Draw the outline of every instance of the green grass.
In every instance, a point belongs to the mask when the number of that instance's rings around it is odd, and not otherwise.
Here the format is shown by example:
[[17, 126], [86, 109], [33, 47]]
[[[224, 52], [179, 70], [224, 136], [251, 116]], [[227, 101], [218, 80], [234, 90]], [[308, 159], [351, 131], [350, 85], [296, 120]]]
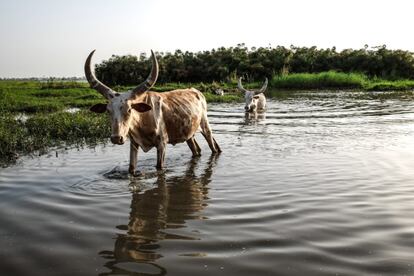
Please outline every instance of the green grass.
[[297, 90], [306, 89], [326, 89], [330, 88], [343, 89], [363, 89], [367, 79], [364, 75], [360, 74], [352, 73], [341, 73], [335, 72], [329, 71], [331, 72], [313, 73], [315, 74], [307, 73], [303, 73], [291, 74], [283, 76], [276, 76], [271, 80], [270, 85], [272, 88], [281, 89], [293, 89]]
[[402, 91], [413, 90], [414, 88], [414, 81], [412, 80], [403, 80], [391, 81], [379, 80], [375, 81], [375, 80], [365, 84], [364, 89], [364, 90], [369, 91]]
[[89, 87], [88, 83], [84, 82], [68, 81], [45, 81], [47, 82], [42, 82], [40, 88], [43, 89], [60, 89], [79, 88], [87, 88]]
[[230, 94], [226, 94], [222, 96], [217, 95], [209, 92], [205, 93], [204, 94], [207, 102], [226, 103], [235, 102], [239, 102], [242, 100], [242, 96], [243, 95], [234, 93]]
[[62, 88], [44, 88], [44, 83], [38, 82], [0, 81], [0, 112], [13, 112], [28, 113], [51, 112], [60, 111], [72, 107], [86, 107], [102, 101], [102, 96], [95, 91], [94, 91], [84, 86], [87, 85], [82, 83], [76, 88], [72, 87], [72, 85]]
[[76, 113], [60, 112], [47, 114], [36, 114], [30, 117], [25, 121], [16, 119], [16, 114], [9, 113], [0, 115], [0, 164], [3, 165], [16, 160], [20, 155], [38, 151], [43, 151], [50, 147], [66, 144], [75, 144], [80, 145], [85, 143], [92, 144], [106, 140], [110, 134], [110, 130], [109, 121], [107, 116], [86, 111], [81, 111]]
[[[162, 92], [177, 89], [184, 88], [193, 87], [204, 93], [207, 102], [217, 102], [221, 103], [238, 102], [242, 100], [242, 95], [238, 92], [236, 87], [230, 83], [218, 83], [214, 82], [210, 84], [200, 83], [193, 84], [189, 83], [185, 84], [176, 84], [172, 83], [163, 85], [159, 87], [156, 87], [152, 90]], [[219, 88], [223, 89], [227, 92], [222, 96], [217, 95], [213, 92]]]
[[353, 73], [345, 73], [329, 71], [331, 72], [313, 73], [303, 73], [291, 74], [283, 76], [277, 76], [272, 79], [270, 83], [270, 87], [277, 89], [304, 90], [311, 89], [350, 89], [352, 90], [359, 89], [363, 91], [399, 91], [414, 90], [414, 80], [401, 80], [389, 81], [376, 78], [370, 79], [363, 74]]

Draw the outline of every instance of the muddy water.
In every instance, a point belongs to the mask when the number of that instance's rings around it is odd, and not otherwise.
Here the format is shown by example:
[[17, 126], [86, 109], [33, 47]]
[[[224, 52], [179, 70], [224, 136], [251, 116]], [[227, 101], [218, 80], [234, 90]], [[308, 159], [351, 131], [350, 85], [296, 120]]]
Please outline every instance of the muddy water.
[[167, 148], [166, 170], [158, 173], [154, 167], [156, 162], [155, 151], [139, 154], [138, 170], [142, 173], [135, 177], [128, 176], [128, 146], [101, 146], [93, 148], [62, 150], [37, 158], [24, 158], [16, 165], [0, 170], [0, 275], [414, 275], [414, 106], [411, 102], [394, 100], [380, 102], [350, 99], [339, 95], [331, 98], [294, 99], [270, 102], [266, 115], [245, 118], [241, 104], [210, 104], [209, 116], [216, 139], [224, 150], [220, 156], [211, 156], [201, 135], [197, 138], [203, 150], [202, 158], [192, 159], [186, 144]]

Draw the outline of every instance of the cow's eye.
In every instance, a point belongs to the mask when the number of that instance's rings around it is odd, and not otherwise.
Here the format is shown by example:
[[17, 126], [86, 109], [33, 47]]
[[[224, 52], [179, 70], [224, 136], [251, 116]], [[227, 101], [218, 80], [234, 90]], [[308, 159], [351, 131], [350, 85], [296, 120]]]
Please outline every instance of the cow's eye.
[[130, 107], [127, 111], [130, 115], [131, 112], [131, 109]]

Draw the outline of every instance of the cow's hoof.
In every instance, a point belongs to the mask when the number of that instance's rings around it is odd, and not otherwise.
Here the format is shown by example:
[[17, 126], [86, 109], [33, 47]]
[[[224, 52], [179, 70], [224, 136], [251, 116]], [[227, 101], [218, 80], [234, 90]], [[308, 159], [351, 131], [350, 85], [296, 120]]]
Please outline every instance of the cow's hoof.
[[136, 174], [135, 173], [135, 166], [131, 165], [129, 165], [128, 172], [132, 175]]
[[131, 176], [134, 177], [139, 177], [145, 175], [140, 171], [136, 171], [133, 173], [131, 173]]
[[134, 170], [131, 170], [131, 169], [128, 171], [130, 175], [134, 176], [138, 173]]

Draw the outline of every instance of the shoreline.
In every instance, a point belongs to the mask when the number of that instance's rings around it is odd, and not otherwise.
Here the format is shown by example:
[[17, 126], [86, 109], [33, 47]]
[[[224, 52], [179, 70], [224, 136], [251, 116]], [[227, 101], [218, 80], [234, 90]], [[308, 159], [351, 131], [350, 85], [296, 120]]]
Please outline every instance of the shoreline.
[[[97, 103], [106, 102], [101, 95], [88, 87], [86, 83], [69, 82], [65, 83], [59, 82], [7, 81], [2, 80], [0, 84], [0, 166], [6, 166], [16, 161], [22, 155], [47, 152], [51, 147], [71, 145], [80, 145], [100, 143], [109, 137], [109, 124], [107, 116], [98, 115], [88, 111], [89, 107]], [[294, 98], [303, 100], [321, 97], [337, 97], [339, 92], [344, 97], [348, 97], [357, 100], [390, 100], [394, 99], [405, 100], [414, 100], [414, 81], [409, 80], [392, 82], [380, 80], [371, 81], [353, 76], [346, 75], [347, 82], [342, 78], [330, 78], [322, 73], [316, 76], [300, 75], [295, 74], [281, 79], [271, 79], [266, 97], [281, 100]], [[243, 95], [237, 91], [237, 84], [231, 83], [191, 84], [185, 84], [175, 83], [156, 86], [153, 90], [159, 92], [187, 87], [193, 87], [204, 92], [208, 103], [232, 103], [244, 101]], [[243, 84], [248, 89], [262, 87], [260, 82]], [[225, 92], [225, 96], [219, 96], [212, 93], [217, 88], [222, 88]], [[287, 83], [297, 83], [295, 87], [285, 88]], [[344, 75], [328, 73], [332, 77], [344, 77]], [[121, 92], [129, 87], [118, 87]], [[361, 87], [351, 87], [358, 83]], [[295, 82], [288, 78], [297, 78]], [[339, 87], [335, 87], [335, 83], [340, 83]], [[76, 112], [67, 112], [75, 108]], [[362, 82], [355, 82], [356, 78]], [[321, 86], [316, 88], [315, 83]], [[399, 89], [390, 89], [395, 86]], [[302, 78], [302, 82], [297, 81]], [[326, 87], [327, 83], [331, 87]]]

